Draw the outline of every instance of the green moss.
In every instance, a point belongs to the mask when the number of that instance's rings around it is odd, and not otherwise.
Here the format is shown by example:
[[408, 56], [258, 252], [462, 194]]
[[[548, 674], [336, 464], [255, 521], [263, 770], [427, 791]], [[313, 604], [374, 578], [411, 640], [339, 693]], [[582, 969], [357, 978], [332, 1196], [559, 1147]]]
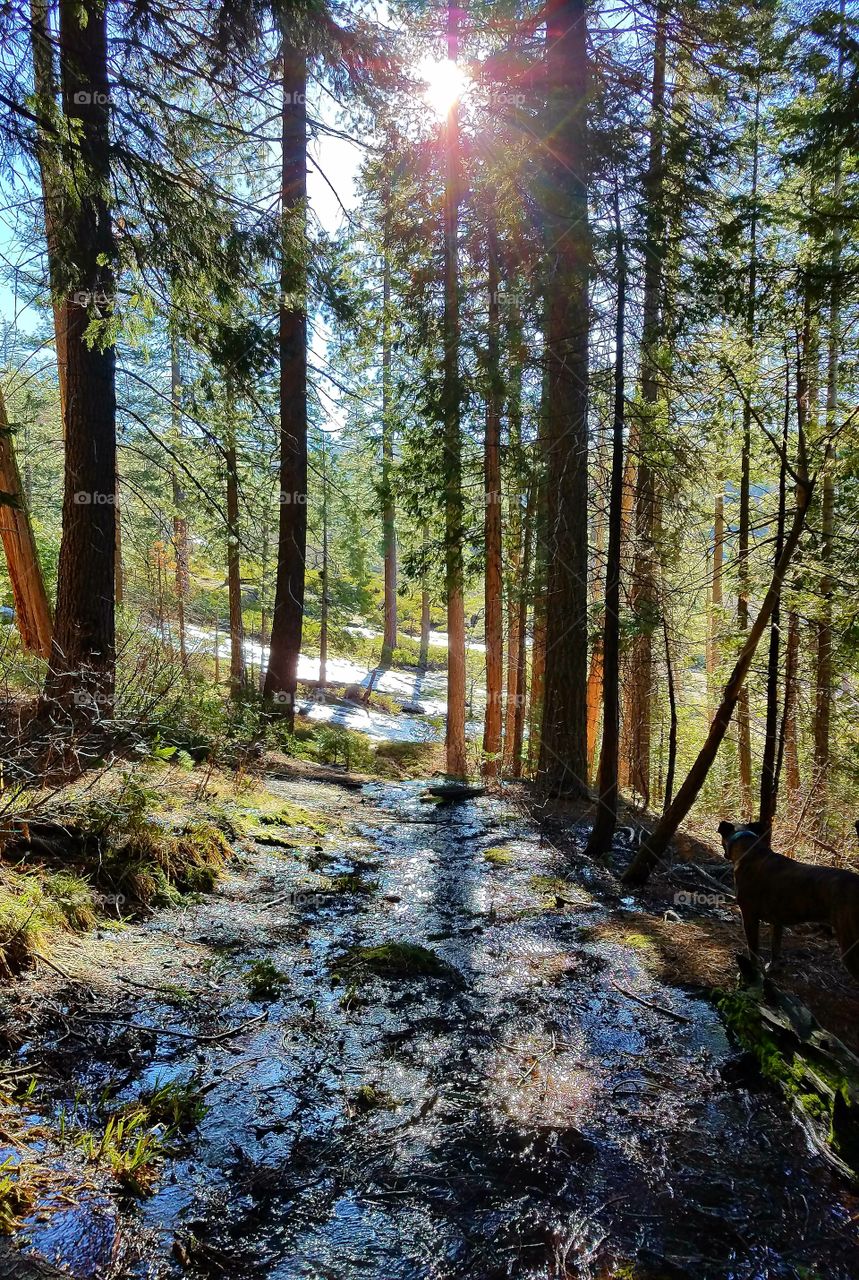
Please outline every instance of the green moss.
[[570, 884], [560, 877], [540, 874], [530, 876], [529, 885], [533, 892], [542, 898], [554, 900], [555, 896], [563, 896], [570, 893]]
[[378, 882], [374, 880], [365, 878], [360, 872], [350, 872], [327, 878], [321, 887], [322, 892], [368, 895], [376, 891], [378, 887]]
[[493, 865], [501, 866], [510, 864], [513, 860], [513, 855], [511, 851], [504, 847], [492, 847], [483, 851], [483, 859]]
[[[791, 1048], [785, 1048], [762, 1021], [755, 999], [748, 992], [714, 992], [715, 1002], [729, 1030], [742, 1047], [752, 1054], [763, 1077], [777, 1087], [820, 1128], [831, 1147], [851, 1168], [859, 1171], [859, 1123], [849, 1081], [835, 1074], [825, 1065], [817, 1061], [807, 1062]], [[815, 1088], [815, 1076], [821, 1085]]]
[[336, 967], [341, 970], [363, 969], [383, 977], [398, 978], [425, 976], [456, 978], [460, 976], [456, 970], [430, 949], [416, 944], [393, 941], [370, 947], [357, 947], [350, 949]]
[[248, 997], [255, 1002], [262, 1002], [273, 1001], [278, 999], [284, 986], [288, 983], [288, 976], [277, 968], [268, 958], [253, 963], [245, 975], [248, 988]]
[[397, 1105], [390, 1095], [371, 1084], [360, 1086], [349, 1100], [354, 1110], [364, 1113], [374, 1110], [389, 1109]]

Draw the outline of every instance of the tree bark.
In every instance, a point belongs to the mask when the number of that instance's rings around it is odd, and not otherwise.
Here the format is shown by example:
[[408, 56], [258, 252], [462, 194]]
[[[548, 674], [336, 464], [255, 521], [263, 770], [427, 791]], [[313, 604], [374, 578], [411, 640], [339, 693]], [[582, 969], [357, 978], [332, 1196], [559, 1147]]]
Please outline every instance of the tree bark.
[[[738, 570], [739, 584], [737, 610], [738, 630], [742, 636], [749, 628], [749, 580], [748, 559], [749, 555], [751, 420], [752, 385], [749, 378], [744, 396], [738, 544]], [[761, 94], [759, 74], [755, 95], [751, 196], [749, 282], [746, 321], [746, 342], [750, 361], [754, 352], [757, 292], [757, 227], [758, 217], [757, 198], [759, 167], [759, 125]], [[752, 810], [752, 768], [750, 716], [747, 687], [740, 690], [737, 712], [739, 775], [742, 818], [748, 817]]]
[[275, 593], [265, 696], [277, 702], [289, 727], [293, 725], [303, 618], [307, 524], [307, 340], [306, 299], [307, 286], [306, 239], [306, 62], [304, 54], [289, 42], [289, 20], [284, 13], [282, 43], [283, 78], [281, 120], [281, 196], [282, 240], [279, 321], [280, 394], [280, 509]]
[[484, 454], [485, 633], [486, 653], [486, 706], [483, 740], [483, 772], [486, 779], [495, 779], [499, 773], [502, 743], [503, 648], [502, 583], [501, 466], [500, 462], [502, 385], [500, 368], [498, 247], [494, 219], [490, 213], [487, 228], [488, 289], [489, 293], [486, 366], [486, 408]]
[[[767, 674], [765, 734], [761, 768], [759, 820], [768, 836], [775, 816], [777, 793], [777, 759], [779, 703], [780, 623], [781, 603], [777, 600], [773, 610], [770, 628]], [[779, 475], [777, 526], [774, 556], [777, 563], [781, 553], [784, 541], [786, 518], [787, 472], [786, 464], [789, 432], [790, 392], [788, 371], [788, 381], [785, 391], [785, 406], [782, 439], [782, 456]]]
[[63, 526], [58, 569], [56, 618], [43, 703], [45, 711], [61, 708], [76, 720], [90, 723], [112, 715], [115, 677], [116, 441], [115, 348], [85, 337], [91, 318], [109, 313], [113, 305], [115, 248], [107, 199], [110, 183], [109, 99], [106, 8], [95, 0], [59, 0], [62, 99], [65, 118], [74, 122], [75, 146], [71, 159], [77, 198], [66, 207], [57, 250], [56, 277], [63, 315], [60, 329], [66, 334], [66, 427]]
[[[445, 557], [447, 612], [447, 668], [446, 773], [453, 778], [466, 778], [468, 773], [465, 732], [466, 707], [462, 471], [460, 427], [461, 397], [459, 366], [460, 329], [458, 263], [458, 228], [460, 193], [459, 117], [458, 106], [455, 101], [450, 107], [443, 131], [445, 171], [444, 220], [444, 318], [443, 386], [445, 497]], [[452, 3], [448, 7], [447, 54], [451, 63], [457, 60], [459, 11]]]
[[0, 388], [0, 532], [13, 596], [17, 627], [24, 649], [47, 659], [50, 653], [53, 622], [37, 548], [19, 472], [17, 460], [3, 395]]
[[319, 684], [323, 689], [327, 682], [327, 669], [329, 630], [329, 540], [328, 517], [328, 485], [325, 437], [323, 432], [322, 451], [322, 561], [320, 587], [321, 592], [320, 611], [320, 639]]
[[390, 666], [397, 643], [397, 580], [398, 576], [396, 518], [393, 488], [394, 432], [392, 397], [392, 358], [390, 324], [390, 265], [389, 220], [390, 192], [386, 185], [384, 194], [382, 360], [382, 475], [381, 479], [384, 573], [384, 610], [383, 639], [380, 663], [382, 667]]
[[[625, 884], [638, 885], [645, 883], [699, 794], [725, 735], [761, 637], [771, 618], [774, 607], [779, 598], [784, 578], [803, 532], [812, 487], [803, 460], [798, 467], [797, 499], [792, 524], [759, 612], [749, 631], [732, 672], [724, 688], [722, 697], [702, 748], [676, 796], [630, 865], [623, 878]], [[800, 439], [800, 455], [804, 460], [804, 441]]]
[[547, 794], [585, 797], [588, 793], [586, 697], [588, 633], [587, 613], [588, 389], [590, 246], [587, 193], [587, 109], [589, 83], [585, 0], [551, 0], [546, 11], [546, 157], [542, 196], [546, 240], [544, 266], [546, 281], [545, 346], [547, 393], [545, 412], [548, 578], [547, 584], [545, 669], [538, 774], [541, 787]]
[[788, 807], [792, 807], [798, 797], [801, 787], [798, 751], [797, 718], [799, 649], [799, 620], [795, 611], [791, 610], [788, 617], [788, 626], [786, 648], [785, 690], [782, 724], [782, 749], [785, 763]]
[[247, 682], [244, 648], [244, 634], [242, 608], [238, 473], [232, 401], [228, 401], [227, 411], [228, 419], [224, 453], [226, 472], [227, 568], [231, 650], [230, 669], [230, 683], [232, 697], [239, 697], [244, 690]]
[[54, 52], [54, 41], [50, 26], [50, 12], [47, 0], [30, 0], [35, 115], [40, 119], [36, 129], [36, 153], [40, 172], [48, 261], [48, 268], [55, 336], [61, 416], [64, 437], [67, 399], [67, 317], [62, 298], [62, 273], [59, 262], [60, 254], [59, 230], [63, 222], [63, 205], [62, 186], [56, 163], [57, 141], [49, 126], [60, 124]]
[[648, 162], [644, 185], [646, 203], [640, 384], [643, 411], [637, 432], [639, 456], [635, 496], [635, 548], [629, 606], [638, 626], [631, 649], [624, 717], [628, 783], [647, 806], [650, 794], [653, 664], [653, 634], [658, 622], [659, 605], [656, 556], [656, 537], [658, 502], [655, 477], [650, 456], [655, 408], [663, 395], [659, 364], [663, 330], [661, 300], [664, 272], [666, 230], [664, 152], [667, 38], [667, 1], [657, 0], [651, 95], [651, 121]]
[[715, 677], [721, 661], [721, 614], [723, 599], [724, 537], [725, 536], [723, 479], [719, 476], [719, 489], [714, 502], [714, 535], [709, 619], [707, 643], [706, 666], [708, 681], [708, 706], [712, 715], [711, 702]]
[[511, 771], [514, 778], [522, 777], [525, 715], [527, 696], [527, 634], [528, 592], [531, 569], [534, 515], [536, 498], [534, 483], [530, 482], [527, 495], [523, 528], [523, 547], [521, 585], [516, 604], [518, 615], [517, 625], [518, 635], [516, 681], [517, 694], [514, 711]]
[[612, 428], [612, 454], [608, 522], [608, 544], [606, 560], [605, 601], [602, 642], [603, 659], [603, 731], [598, 776], [598, 805], [586, 852], [591, 856], [602, 856], [610, 849], [617, 819], [620, 712], [620, 587], [622, 544], [622, 514], [624, 470], [623, 441], [625, 414], [624, 381], [626, 280], [626, 259], [618, 193], [615, 188], [614, 202], [616, 247], [615, 255], [617, 292], [615, 334], [614, 395]]
[[[183, 671], [187, 677], [189, 671], [186, 628], [186, 604], [190, 586], [188, 525], [186, 513], [186, 495], [179, 481], [175, 465], [171, 472], [171, 481], [173, 505], [173, 537], [175, 564], [175, 585], [177, 601], [180, 659]], [[181, 374], [177, 339], [171, 328], [171, 422], [175, 440], [181, 435]]]

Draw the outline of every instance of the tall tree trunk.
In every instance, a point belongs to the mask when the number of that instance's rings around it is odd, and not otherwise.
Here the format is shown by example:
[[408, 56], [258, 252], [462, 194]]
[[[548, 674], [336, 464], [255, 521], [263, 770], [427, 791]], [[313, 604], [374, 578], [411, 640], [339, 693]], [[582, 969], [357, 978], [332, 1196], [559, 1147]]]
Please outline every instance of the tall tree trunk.
[[229, 605], [231, 657], [230, 664], [230, 681], [232, 697], [237, 697], [243, 692], [247, 682], [244, 649], [244, 633], [242, 612], [238, 474], [232, 403], [229, 399], [227, 409], [228, 419], [224, 453], [226, 472], [227, 556], [228, 595]]
[[522, 542], [523, 528], [520, 487], [523, 473], [521, 397], [521, 371], [514, 366], [511, 372], [511, 384], [508, 411], [508, 445], [509, 491], [506, 539], [507, 651], [504, 714], [504, 773], [512, 772], [515, 737], [516, 707], [520, 698], [518, 653], [520, 644], [520, 628], [521, 612], [519, 606], [522, 590]]
[[261, 603], [260, 626], [260, 654], [259, 687], [260, 694], [264, 693], [267, 664], [266, 654], [268, 617], [266, 607], [270, 542], [270, 533], [267, 508], [263, 515], [262, 540], [260, 568], [260, 595]]
[[783, 753], [786, 773], [788, 808], [792, 807], [796, 801], [801, 789], [801, 779], [799, 766], [797, 720], [799, 649], [800, 634], [798, 614], [792, 609], [788, 617], [788, 626], [786, 648], [785, 689], [782, 728]]
[[487, 228], [488, 285], [489, 299], [486, 368], [486, 409], [484, 453], [485, 632], [486, 654], [486, 705], [483, 742], [483, 775], [489, 779], [498, 777], [501, 753], [503, 670], [501, 475], [500, 453], [502, 384], [500, 366], [499, 313], [499, 273], [497, 237], [493, 217], [490, 213]]
[[658, 623], [659, 600], [656, 555], [656, 539], [658, 503], [655, 475], [651, 463], [654, 410], [663, 394], [660, 373], [660, 351], [663, 333], [661, 300], [666, 248], [665, 177], [664, 133], [667, 38], [667, 0], [657, 0], [651, 95], [651, 120], [648, 161], [644, 184], [646, 206], [640, 383], [643, 411], [638, 429], [639, 457], [635, 496], [635, 549], [629, 607], [638, 624], [630, 655], [624, 719], [628, 783], [647, 806], [650, 794], [653, 664], [653, 632]]
[[[597, 750], [597, 741], [602, 700], [603, 666], [603, 640], [600, 634], [593, 638], [587, 683], [587, 754], [589, 777], [595, 777], [598, 769]], [[594, 518], [594, 532], [593, 541], [594, 551], [590, 583], [590, 608], [601, 617], [604, 607], [604, 581], [602, 575], [604, 560], [607, 523], [605, 506], [597, 502]], [[611, 463], [606, 467], [602, 456], [603, 448], [601, 444], [598, 451], [597, 472], [597, 490], [601, 489], [606, 471], [610, 477]]]
[[422, 532], [423, 550], [421, 576], [421, 607], [419, 661], [419, 667], [424, 673], [428, 666], [429, 637], [430, 629], [430, 600], [427, 563], [429, 553], [428, 548], [428, 533], [425, 525]]
[[612, 449], [606, 566], [605, 604], [602, 642], [603, 656], [603, 731], [598, 777], [598, 805], [586, 852], [592, 856], [601, 856], [610, 849], [617, 818], [618, 796], [620, 643], [620, 583], [622, 550], [623, 454], [623, 439], [625, 414], [624, 381], [626, 279], [626, 259], [618, 193], [615, 188], [614, 201], [616, 245], [616, 281], [617, 293], [615, 335], [614, 395], [612, 429]]
[[[749, 629], [749, 557], [751, 418], [752, 383], [749, 373], [744, 397], [738, 544], [738, 572], [739, 582], [737, 612], [738, 629], [741, 636]], [[759, 166], [760, 77], [758, 73], [755, 97], [749, 250], [749, 275], [746, 320], [746, 342], [750, 362], [754, 351], [757, 307], [757, 232], [758, 214], [757, 201]], [[740, 793], [742, 817], [747, 817], [752, 812], [752, 774], [751, 733], [748, 691], [745, 685], [740, 691], [737, 709], [737, 723]]]
[[115, 477], [114, 529], [115, 558], [114, 563], [114, 592], [115, 606], [119, 609], [124, 603], [124, 590], [125, 584], [123, 558], [123, 543], [121, 517], [121, 484], [118, 470]]
[[544, 360], [541, 402], [538, 430], [536, 464], [533, 482], [535, 486], [534, 531], [534, 554], [531, 669], [530, 694], [528, 704], [528, 741], [527, 772], [533, 778], [538, 768], [541, 736], [546, 648], [546, 585], [548, 569], [548, 547], [547, 543], [548, 503], [545, 462], [546, 453], [545, 432], [545, 410], [548, 394], [548, 374]]
[[306, 310], [307, 275], [306, 248], [306, 61], [303, 52], [292, 46], [289, 39], [290, 20], [285, 12], [282, 19], [281, 200], [282, 226], [279, 323], [280, 392], [280, 507], [277, 564], [268, 671], [266, 675], [265, 696], [278, 702], [289, 727], [293, 724], [303, 621], [307, 527], [307, 333]]
[[672, 802], [678, 749], [678, 718], [675, 676], [667, 608], [663, 599], [662, 612], [663, 635], [665, 650], [666, 676], [669, 710], [669, 734], [668, 751], [663, 812], [667, 811]]
[[625, 405], [623, 398], [623, 352], [625, 348], [626, 278], [626, 252], [623, 243], [620, 198], [615, 188], [614, 193], [614, 235], [617, 239], [616, 250], [617, 306], [614, 318], [614, 404], [612, 416], [612, 468], [608, 502], [608, 550], [606, 558], [606, 609], [603, 620], [603, 744], [599, 756], [599, 800], [587, 852], [596, 858], [611, 849], [612, 838], [617, 821], [617, 769], [620, 746], [621, 618], [621, 551], [623, 487], [623, 424]]
[[46, 709], [59, 706], [88, 723], [112, 714], [115, 674], [114, 574], [116, 550], [116, 416], [114, 347], [86, 341], [85, 334], [94, 313], [109, 314], [113, 303], [115, 250], [106, 193], [110, 190], [109, 90], [107, 70], [107, 28], [105, 6], [95, 0], [59, 0], [61, 71], [63, 109], [77, 142], [70, 160], [77, 198], [65, 207], [54, 273], [63, 312], [60, 328], [66, 335], [66, 434], [62, 540], [59, 555], [56, 618], [44, 698]]
[[13, 596], [17, 627], [24, 649], [47, 658], [50, 652], [53, 622], [27, 503], [22, 485], [4, 398], [0, 388], [0, 532]]
[[324, 688], [327, 682], [327, 668], [329, 633], [329, 540], [328, 517], [328, 482], [325, 437], [323, 432], [322, 451], [322, 562], [320, 586], [321, 593], [320, 612], [320, 640], [319, 685]]
[[635, 885], [643, 884], [662, 857], [677, 829], [688, 813], [703, 786], [728, 727], [761, 637], [770, 620], [786, 574], [803, 532], [811, 491], [806, 469], [804, 440], [801, 433], [796, 506], [791, 527], [780, 558], [774, 568], [772, 578], [758, 614], [748, 633], [731, 674], [724, 688], [722, 697], [704, 743], [679, 791], [634, 859], [623, 878], [625, 883]]
[[719, 476], [719, 489], [714, 502], [714, 536], [712, 566], [710, 608], [709, 612], [706, 661], [708, 684], [708, 707], [712, 716], [711, 700], [714, 692], [714, 680], [721, 661], [721, 636], [723, 592], [724, 547], [725, 527], [723, 478]]
[[585, 0], [551, 0], [546, 11], [546, 136], [549, 141], [543, 177], [546, 297], [545, 354], [548, 385], [545, 415], [548, 568], [544, 689], [539, 759], [539, 783], [549, 795], [587, 796], [586, 688], [588, 633], [587, 615], [588, 389], [590, 248], [587, 195], [587, 112], [589, 78]]
[[516, 682], [517, 694], [514, 711], [511, 771], [514, 778], [522, 777], [525, 712], [527, 697], [527, 624], [529, 589], [531, 569], [534, 517], [536, 501], [536, 489], [532, 479], [528, 489], [523, 526], [523, 547], [521, 585], [516, 604], [518, 615], [517, 629], [518, 637]]
[[[777, 767], [779, 700], [780, 628], [781, 601], [777, 600], [773, 610], [770, 628], [767, 674], [765, 734], [761, 768], [759, 820], [766, 832], [770, 833], [775, 815], [777, 792]], [[782, 437], [782, 454], [779, 477], [777, 527], [774, 557], [777, 564], [782, 551], [786, 524], [787, 456], [789, 436], [790, 388], [788, 368], [786, 378], [784, 419]]]
[[59, 127], [61, 119], [58, 104], [54, 44], [50, 23], [50, 8], [47, 0], [31, 0], [30, 8], [35, 112], [39, 121], [36, 128], [36, 151], [40, 172], [56, 348], [61, 415], [64, 436], [67, 398], [67, 315], [62, 296], [63, 290], [59, 266], [60, 252], [59, 230], [63, 223], [62, 181], [56, 163], [58, 152], [57, 139], [50, 126]]
[[394, 429], [392, 395], [392, 359], [390, 321], [391, 308], [390, 295], [390, 246], [389, 241], [390, 191], [386, 186], [384, 194], [382, 362], [382, 508], [384, 575], [384, 617], [382, 650], [379, 664], [383, 667], [390, 666], [397, 643], [397, 578], [398, 574], [396, 524], [396, 515], [393, 489]]
[[[458, 228], [460, 193], [459, 118], [458, 105], [455, 101], [449, 108], [443, 132], [445, 171], [444, 228], [444, 317], [443, 392], [445, 467], [445, 556], [447, 611], [447, 675], [446, 770], [449, 777], [463, 778], [467, 776], [465, 727], [466, 707], [462, 470], [460, 428], [461, 395], [459, 365], [460, 328], [458, 264]], [[447, 53], [451, 63], [457, 60], [459, 10], [452, 4], [448, 6]]]
[[[186, 495], [179, 482], [177, 470], [174, 465], [171, 474], [173, 509], [173, 537], [175, 564], [175, 584], [177, 604], [180, 656], [183, 672], [187, 675], [189, 671], [186, 628], [186, 604], [190, 587], [188, 526], [186, 512]], [[171, 423], [175, 440], [181, 435], [181, 376], [177, 338], [171, 328]]]

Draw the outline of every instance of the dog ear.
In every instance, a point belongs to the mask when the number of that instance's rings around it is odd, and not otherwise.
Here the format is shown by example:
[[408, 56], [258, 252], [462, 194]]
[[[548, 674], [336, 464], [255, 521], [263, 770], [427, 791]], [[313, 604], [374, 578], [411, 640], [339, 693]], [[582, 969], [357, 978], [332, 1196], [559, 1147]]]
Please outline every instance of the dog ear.
[[727, 839], [735, 833], [736, 829], [735, 825], [728, 821], [723, 820], [719, 824], [717, 829], [718, 833], [723, 839]]

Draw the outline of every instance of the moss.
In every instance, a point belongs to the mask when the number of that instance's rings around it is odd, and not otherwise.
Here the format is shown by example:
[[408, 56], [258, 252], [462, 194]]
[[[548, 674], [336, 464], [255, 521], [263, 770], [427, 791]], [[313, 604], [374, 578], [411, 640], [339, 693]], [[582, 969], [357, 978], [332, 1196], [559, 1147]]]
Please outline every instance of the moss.
[[730, 992], [718, 991], [714, 993], [715, 1002], [729, 1030], [742, 1047], [752, 1054], [764, 1079], [775, 1086], [816, 1125], [834, 1151], [853, 1169], [859, 1171], [859, 1121], [849, 1082], [818, 1061], [808, 1062], [791, 1048], [785, 1048], [763, 1022], [755, 998], [743, 991]]
[[378, 882], [364, 877], [361, 872], [354, 871], [327, 878], [321, 887], [321, 891], [336, 894], [347, 894], [368, 895], [374, 893], [378, 888]]
[[351, 1105], [355, 1111], [365, 1113], [373, 1110], [390, 1109], [396, 1105], [394, 1099], [384, 1091], [371, 1084], [367, 1084], [359, 1087], [350, 1099]]
[[570, 884], [560, 877], [540, 874], [530, 876], [529, 885], [533, 892], [544, 899], [549, 899], [553, 901], [556, 896], [563, 896], [570, 893]]
[[350, 949], [336, 968], [348, 970], [358, 968], [366, 970], [383, 977], [398, 978], [425, 976], [459, 978], [458, 972], [431, 949], [415, 944], [393, 941], [370, 947], [357, 947]]
[[513, 860], [513, 855], [511, 851], [504, 847], [492, 847], [483, 851], [483, 859], [493, 865], [501, 866], [510, 864]]
[[268, 958], [254, 962], [245, 974], [248, 988], [248, 997], [255, 1002], [266, 1002], [273, 1001], [278, 999], [284, 986], [288, 983], [288, 977], [274, 965]]

